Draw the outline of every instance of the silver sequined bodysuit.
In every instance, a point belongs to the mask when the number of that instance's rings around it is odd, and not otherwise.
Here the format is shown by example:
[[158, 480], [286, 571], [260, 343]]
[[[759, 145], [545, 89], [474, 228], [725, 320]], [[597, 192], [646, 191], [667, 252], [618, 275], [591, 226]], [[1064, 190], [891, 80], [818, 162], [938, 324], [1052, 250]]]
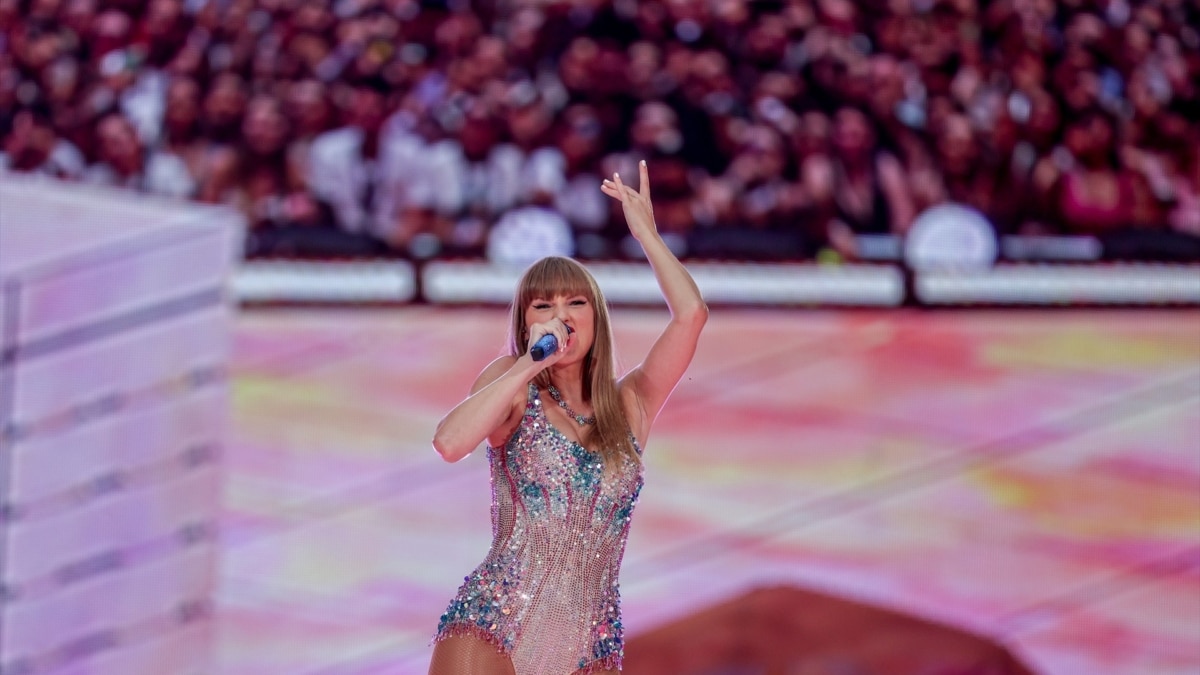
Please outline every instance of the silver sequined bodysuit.
[[642, 485], [641, 465], [626, 458], [619, 470], [605, 468], [601, 457], [567, 438], [547, 421], [536, 385], [530, 383], [526, 408], [520, 426], [503, 449], [487, 448], [491, 471], [493, 543], [486, 558], [466, 579], [439, 622], [437, 640], [454, 635], [469, 635], [488, 641], [510, 657], [517, 675], [557, 675], [620, 668], [623, 651], [623, 632], [620, 616], [618, 576], [632, 513]]

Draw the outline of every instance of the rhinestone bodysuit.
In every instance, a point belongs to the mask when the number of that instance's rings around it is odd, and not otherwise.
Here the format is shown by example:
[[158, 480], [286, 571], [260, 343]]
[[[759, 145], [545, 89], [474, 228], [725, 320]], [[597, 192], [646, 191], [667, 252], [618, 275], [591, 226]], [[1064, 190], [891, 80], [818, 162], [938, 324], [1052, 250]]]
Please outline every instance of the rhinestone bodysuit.
[[493, 542], [485, 560], [465, 580], [439, 622], [437, 640], [457, 635], [473, 636], [491, 643], [511, 659], [516, 675], [564, 675], [620, 668], [623, 652], [618, 576], [631, 518], [643, 482], [640, 464], [626, 457], [618, 468], [606, 468], [601, 457], [568, 438], [548, 422], [535, 384], [530, 384], [526, 407], [520, 426], [503, 449], [487, 448], [491, 472]]

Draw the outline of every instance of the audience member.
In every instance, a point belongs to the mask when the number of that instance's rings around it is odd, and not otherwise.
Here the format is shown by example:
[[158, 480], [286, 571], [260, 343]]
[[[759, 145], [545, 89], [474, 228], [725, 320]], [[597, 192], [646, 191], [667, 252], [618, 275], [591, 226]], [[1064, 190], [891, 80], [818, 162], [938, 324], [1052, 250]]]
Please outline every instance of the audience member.
[[264, 255], [486, 255], [490, 232], [505, 214], [523, 209], [521, 233], [533, 222], [560, 231], [543, 212], [551, 206], [569, 227], [578, 256], [622, 257], [618, 215], [596, 195], [599, 179], [644, 157], [653, 165], [659, 230], [697, 255], [810, 257], [827, 247], [855, 259], [866, 234], [903, 235], [918, 211], [940, 203], [959, 202], [984, 213], [1000, 234], [1071, 234], [1100, 237], [1111, 257], [1186, 257], [1200, 239], [1200, 188], [1196, 155], [1200, 110], [1200, 6], [1175, 0], [1051, 3], [1026, 0], [901, 2], [833, 0], [702, 0], [461, 2], [268, 0], [43, 0], [25, 3], [0, 0], [0, 160], [6, 168], [238, 206], [253, 226], [252, 251]]
[[231, 174], [237, 154], [233, 148], [214, 144], [210, 138], [204, 135], [201, 120], [201, 101], [202, 91], [199, 83], [191, 77], [179, 76], [171, 80], [166, 92], [159, 148], [181, 158], [196, 183], [196, 198], [205, 202], [214, 203], [230, 201], [230, 197], [221, 193], [230, 181], [222, 179], [224, 174]]
[[72, 144], [58, 137], [51, 120], [49, 112], [44, 106], [29, 106], [16, 112], [11, 123], [11, 129], [4, 139], [0, 159], [0, 169], [8, 169], [62, 179], [78, 179], [82, 177], [85, 166], [84, 156]]
[[170, 152], [144, 149], [132, 123], [119, 112], [112, 112], [100, 118], [96, 131], [97, 142], [96, 149], [97, 161], [85, 169], [83, 179], [90, 183], [128, 188], [148, 193], [179, 198], [195, 196], [197, 184], [184, 161]]
[[501, 120], [486, 99], [467, 95], [445, 107], [441, 114], [443, 119], [442, 136], [430, 146], [422, 161], [422, 174], [414, 177], [412, 195], [415, 212], [408, 219], [407, 228], [435, 234], [443, 245], [457, 254], [480, 255], [486, 243], [489, 227], [504, 213], [520, 204], [522, 154], [513, 145], [501, 142], [505, 135]]
[[341, 255], [377, 253], [390, 247], [403, 248], [411, 242], [414, 228], [403, 218], [408, 188], [415, 182], [421, 161], [421, 143], [393, 114], [392, 95], [386, 83], [378, 79], [364, 79], [342, 90], [342, 114], [346, 125], [325, 133], [313, 140], [308, 152], [307, 184], [312, 195], [323, 204], [332, 215], [332, 231], [322, 234], [322, 240], [337, 248]]
[[804, 168], [803, 182], [816, 207], [815, 230], [824, 233], [831, 247], [847, 258], [856, 259], [860, 254], [856, 235], [871, 234], [905, 234], [916, 214], [910, 185], [896, 156], [882, 148], [870, 118], [859, 108], [842, 106], [834, 115], [831, 136], [831, 152], [810, 158]]

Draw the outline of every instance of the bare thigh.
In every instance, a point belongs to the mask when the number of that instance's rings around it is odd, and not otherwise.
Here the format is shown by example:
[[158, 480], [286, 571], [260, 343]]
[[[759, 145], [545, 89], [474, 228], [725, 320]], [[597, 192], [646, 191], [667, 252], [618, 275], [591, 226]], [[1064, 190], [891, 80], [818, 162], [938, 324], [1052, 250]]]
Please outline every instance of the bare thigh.
[[516, 675], [510, 659], [498, 651], [496, 647], [480, 639], [466, 636], [452, 636], [438, 643], [434, 649], [429, 671], [429, 675]]

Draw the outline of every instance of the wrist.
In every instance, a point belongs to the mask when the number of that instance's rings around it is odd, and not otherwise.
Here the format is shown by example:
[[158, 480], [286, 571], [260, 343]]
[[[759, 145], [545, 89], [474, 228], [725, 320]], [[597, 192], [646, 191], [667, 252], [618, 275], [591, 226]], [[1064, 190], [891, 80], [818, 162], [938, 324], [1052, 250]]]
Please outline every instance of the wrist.
[[646, 235], [638, 240], [646, 254], [649, 255], [653, 252], [661, 251], [675, 255], [672, 247], [660, 232], [654, 231]]
[[534, 361], [530, 354], [527, 352], [517, 358], [510, 370], [514, 377], [527, 383], [531, 380], [545, 367], [542, 362]]
[[630, 233], [634, 238], [640, 242], [651, 242], [655, 240], [661, 241], [662, 239], [661, 235], [656, 226], [652, 224], [650, 227], [639, 230], [631, 228]]

